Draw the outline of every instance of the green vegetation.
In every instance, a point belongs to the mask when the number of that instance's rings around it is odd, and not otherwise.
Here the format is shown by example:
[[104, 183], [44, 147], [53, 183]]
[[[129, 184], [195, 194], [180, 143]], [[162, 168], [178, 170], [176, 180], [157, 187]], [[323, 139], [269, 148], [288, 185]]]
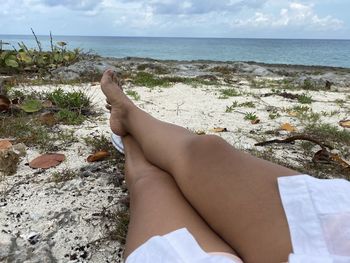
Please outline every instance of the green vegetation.
[[240, 96], [239, 92], [236, 89], [232, 88], [226, 88], [228, 89], [224, 89], [220, 90], [221, 96], [220, 95], [219, 99], [226, 99], [230, 97], [239, 96]]
[[83, 123], [86, 119], [87, 118], [83, 115], [76, 112], [65, 109], [61, 109], [56, 115], [59, 122], [66, 125], [79, 125]]
[[71, 64], [75, 62], [80, 58], [81, 54], [81, 50], [76, 48], [73, 52], [66, 49], [68, 43], [62, 42], [58, 42], [54, 44], [52, 39], [52, 35], [50, 35], [51, 41], [51, 51], [43, 51], [41, 44], [37, 38], [33, 30], [32, 31], [34, 36], [38, 47], [38, 49], [30, 49], [22, 42], [18, 43], [19, 49], [9, 50], [4, 50], [0, 49], [0, 68], [4, 72], [38, 72], [42, 71], [46, 72], [55, 68]]
[[149, 88], [160, 87], [169, 87], [173, 84], [178, 83], [183, 83], [189, 85], [193, 87], [196, 87], [200, 85], [217, 85], [217, 81], [212, 81], [203, 79], [199, 77], [195, 78], [188, 78], [176, 76], [171, 76], [159, 77], [147, 72], [138, 72], [134, 77], [132, 81], [134, 85], [140, 86], [144, 86]]
[[254, 113], [256, 112], [249, 112], [245, 114], [244, 119], [247, 120], [254, 121], [258, 119], [258, 116]]
[[144, 63], [137, 66], [137, 70], [143, 71], [147, 69], [151, 70], [153, 72], [158, 75], [170, 74], [168, 73], [170, 73], [168, 69], [167, 68], [157, 64], [153, 63]]
[[50, 182], [53, 182], [57, 184], [57, 183], [69, 181], [77, 177], [78, 175], [79, 174], [75, 171], [70, 169], [63, 169], [65, 170], [53, 172], [51, 176]]
[[312, 102], [312, 97], [304, 93], [298, 96], [298, 102], [302, 104], [311, 104]]
[[329, 124], [321, 123], [311, 123], [305, 127], [304, 131], [307, 135], [308, 134], [312, 135], [318, 138], [322, 141], [327, 142], [327, 144], [332, 143], [338, 144], [341, 146], [349, 146], [350, 144], [350, 133], [348, 130], [344, 129], [342, 130], [335, 126]]
[[73, 132], [58, 132], [46, 126], [41, 124], [35, 116], [30, 116], [22, 114], [15, 116], [5, 116], [0, 118], [0, 133], [2, 137], [7, 138], [15, 138], [15, 143], [23, 143], [27, 146], [32, 147], [37, 147], [41, 151], [57, 151], [57, 143], [64, 147], [69, 143], [77, 141], [76, 137], [75, 137]]
[[140, 96], [137, 92], [138, 91], [128, 90], [127, 89], [126, 94], [130, 96], [136, 101], [140, 100], [141, 97]]
[[269, 113], [269, 117], [272, 121], [273, 120], [281, 116], [281, 114], [280, 113], [276, 111], [273, 111]]
[[230, 113], [234, 111], [235, 108], [239, 106], [239, 103], [236, 101], [234, 101], [230, 106], [226, 106], [226, 111], [224, 112], [229, 113]]
[[149, 88], [153, 88], [158, 86], [161, 87], [168, 87], [170, 86], [170, 82], [168, 80], [159, 78], [154, 76], [153, 74], [145, 72], [138, 72], [134, 78], [133, 81], [134, 84], [138, 86], [144, 86]]
[[52, 102], [53, 104], [62, 109], [65, 109], [71, 111], [80, 111], [80, 112], [85, 109], [86, 110], [91, 106], [91, 102], [90, 98], [83, 92], [81, 91], [65, 92], [63, 89], [59, 88], [53, 91], [46, 94], [46, 98]]
[[234, 101], [230, 106], [226, 106], [226, 111], [224, 112], [228, 113], [233, 112], [235, 108], [239, 107], [254, 108], [255, 108], [255, 106], [254, 102], [250, 101], [241, 103], [239, 103], [236, 101]]

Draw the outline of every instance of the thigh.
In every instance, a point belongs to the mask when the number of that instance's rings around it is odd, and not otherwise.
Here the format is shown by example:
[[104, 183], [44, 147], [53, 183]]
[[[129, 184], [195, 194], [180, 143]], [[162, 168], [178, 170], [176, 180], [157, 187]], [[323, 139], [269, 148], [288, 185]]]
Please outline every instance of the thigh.
[[154, 167], [146, 170], [145, 174], [132, 185], [129, 185], [130, 197], [130, 221], [126, 245], [125, 256], [127, 256], [138, 247], [150, 238], [157, 235], [163, 235], [175, 230], [182, 228], [187, 228], [204, 250], [208, 252], [218, 251], [223, 252], [234, 253], [231, 247], [216, 234], [205, 222], [190, 205], [179, 190], [174, 180], [170, 175], [159, 169]]
[[297, 172], [275, 164], [259, 159], [245, 153], [238, 151], [221, 139], [216, 137], [205, 137], [192, 143], [189, 148], [186, 158], [175, 174], [176, 181], [184, 195], [207, 223], [247, 262], [285, 262], [292, 250], [290, 236], [286, 218], [278, 191], [277, 178], [281, 176], [295, 175]]

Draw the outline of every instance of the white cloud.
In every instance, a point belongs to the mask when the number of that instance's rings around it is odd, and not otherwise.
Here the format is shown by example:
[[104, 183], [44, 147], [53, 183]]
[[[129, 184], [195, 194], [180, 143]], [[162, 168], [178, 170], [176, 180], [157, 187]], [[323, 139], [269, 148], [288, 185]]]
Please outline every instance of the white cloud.
[[244, 19], [237, 19], [232, 23], [232, 27], [238, 28], [236, 27], [269, 28], [277, 28], [290, 27], [294, 28], [298, 27], [304, 29], [314, 30], [318, 31], [329, 30], [337, 30], [343, 28], [344, 22], [336, 18], [329, 16], [321, 17], [315, 13], [313, 4], [304, 4], [296, 2], [290, 2], [287, 8], [282, 8], [279, 14], [277, 15], [268, 14], [260, 12], [256, 12], [252, 18]]

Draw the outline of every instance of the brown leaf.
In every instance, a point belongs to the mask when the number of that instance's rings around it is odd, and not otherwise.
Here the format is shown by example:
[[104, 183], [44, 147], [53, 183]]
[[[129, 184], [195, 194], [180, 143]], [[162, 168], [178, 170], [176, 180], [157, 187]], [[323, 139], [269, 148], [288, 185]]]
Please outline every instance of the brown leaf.
[[296, 127], [295, 127], [289, 123], [285, 123], [280, 126], [280, 130], [284, 130], [289, 132], [293, 132], [297, 131]]
[[256, 124], [260, 123], [260, 119], [256, 118], [257, 119], [251, 120], [251, 124]]
[[7, 111], [9, 110], [11, 102], [6, 96], [2, 95], [0, 95], [0, 112]]
[[337, 163], [341, 166], [348, 169], [349, 167], [350, 169], [350, 163], [347, 161], [343, 159], [337, 154], [332, 154], [331, 159]]
[[39, 168], [46, 169], [57, 166], [66, 159], [64, 154], [59, 154], [49, 153], [40, 156], [31, 161], [29, 164], [30, 167], [35, 169]]
[[97, 152], [89, 156], [88, 155], [87, 161], [90, 162], [95, 162], [100, 161], [106, 158], [110, 155], [108, 152], [104, 151], [101, 151]]
[[212, 129], [209, 131], [217, 133], [226, 132], [228, 131], [227, 128], [223, 128], [217, 127]]
[[343, 121], [339, 121], [339, 125], [345, 128], [350, 128], [350, 120], [341, 120]]
[[298, 116], [298, 113], [294, 111], [289, 111], [287, 112], [289, 116], [294, 117]]
[[194, 132], [196, 133], [194, 134], [201, 135], [205, 135], [206, 134], [205, 131], [199, 130]]
[[48, 126], [52, 126], [56, 124], [57, 122], [56, 118], [55, 117], [54, 113], [48, 112], [44, 113], [42, 113], [39, 118], [39, 121], [43, 124]]
[[12, 147], [12, 143], [10, 141], [6, 140], [0, 140], [0, 151], [3, 150], [4, 150], [8, 149]]

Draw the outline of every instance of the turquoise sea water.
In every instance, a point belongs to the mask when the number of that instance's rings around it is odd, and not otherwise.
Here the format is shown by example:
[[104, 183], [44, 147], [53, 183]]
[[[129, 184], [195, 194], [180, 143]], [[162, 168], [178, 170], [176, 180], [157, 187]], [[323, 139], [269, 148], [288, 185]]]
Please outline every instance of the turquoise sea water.
[[[108, 37], [54, 36], [54, 41], [64, 41], [68, 43], [68, 48], [81, 48], [85, 51], [91, 51], [100, 55], [120, 58], [129, 56], [136, 57], [145, 57], [157, 59], [184, 60], [204, 60], [227, 61], [251, 61], [282, 64], [317, 65], [344, 67], [350, 68], [350, 40], [314, 40], [280, 39], [231, 39], [209, 38], [159, 38], [137, 37]], [[36, 46], [33, 36], [4, 35], [0, 35], [0, 40], [11, 43], [12, 46], [18, 47], [17, 43], [22, 41], [32, 48]], [[38, 36], [44, 48], [48, 49], [50, 46], [49, 36]]]

